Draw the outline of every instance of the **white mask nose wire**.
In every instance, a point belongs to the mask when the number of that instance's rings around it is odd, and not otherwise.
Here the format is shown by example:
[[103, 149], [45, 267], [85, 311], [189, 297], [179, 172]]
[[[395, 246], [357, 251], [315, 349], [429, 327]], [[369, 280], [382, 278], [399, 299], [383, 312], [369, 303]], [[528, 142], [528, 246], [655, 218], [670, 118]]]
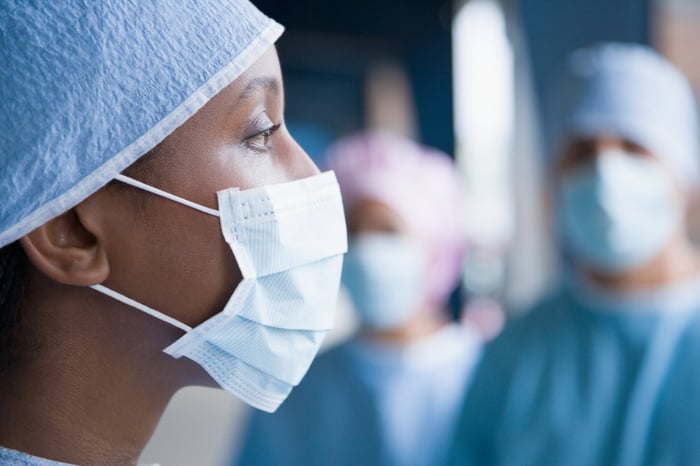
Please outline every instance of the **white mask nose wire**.
[[219, 211], [188, 200], [178, 196], [159, 189], [137, 180], [121, 174], [117, 174], [114, 179], [124, 183], [162, 197], [184, 205], [210, 215], [218, 217], [220, 216]]
[[95, 285], [91, 285], [91, 288], [112, 298], [123, 303], [133, 307], [164, 322], [188, 332], [193, 328], [167, 315], [123, 295], [100, 284]]

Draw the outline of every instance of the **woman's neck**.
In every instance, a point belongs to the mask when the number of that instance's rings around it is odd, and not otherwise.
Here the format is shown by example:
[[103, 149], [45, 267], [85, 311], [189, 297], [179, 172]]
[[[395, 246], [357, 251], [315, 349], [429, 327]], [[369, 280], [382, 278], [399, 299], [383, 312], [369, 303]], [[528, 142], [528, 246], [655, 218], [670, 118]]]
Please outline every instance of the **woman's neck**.
[[[183, 372], [191, 371], [188, 361], [175, 360], [162, 352], [168, 341], [172, 342], [177, 336], [164, 337], [163, 324], [145, 315], [105, 301], [94, 293], [76, 287], [71, 291], [32, 293], [43, 298], [34, 299], [22, 308], [23, 329], [30, 328], [36, 344], [28, 347], [25, 356], [0, 378], [0, 445], [41, 457], [74, 464], [134, 465], [150, 438], [169, 400], [182, 383]], [[143, 336], [144, 327], [150, 332], [151, 338]], [[133, 321], [145, 318], [137, 326]]]
[[38, 361], [25, 370], [19, 369], [9, 373], [1, 379], [0, 410], [3, 414], [0, 423], [0, 445], [45, 458], [76, 464], [96, 464], [132, 465], [136, 463], [141, 452], [151, 435], [168, 401], [167, 397], [152, 397], [142, 392], [137, 403], [135, 397], [125, 394], [124, 386], [115, 374], [114, 380], [94, 381], [87, 391], [71, 372], [59, 372], [60, 366], [46, 367], [45, 363]]

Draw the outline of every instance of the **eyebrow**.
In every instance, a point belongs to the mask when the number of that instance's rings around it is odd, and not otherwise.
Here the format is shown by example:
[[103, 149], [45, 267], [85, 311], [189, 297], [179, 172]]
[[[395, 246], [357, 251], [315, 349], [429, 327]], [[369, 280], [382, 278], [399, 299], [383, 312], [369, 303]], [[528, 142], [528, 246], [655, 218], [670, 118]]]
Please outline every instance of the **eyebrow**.
[[239, 96], [239, 101], [247, 100], [264, 91], [270, 91], [277, 95], [280, 93], [280, 83], [278, 79], [272, 76], [266, 76], [252, 79]]

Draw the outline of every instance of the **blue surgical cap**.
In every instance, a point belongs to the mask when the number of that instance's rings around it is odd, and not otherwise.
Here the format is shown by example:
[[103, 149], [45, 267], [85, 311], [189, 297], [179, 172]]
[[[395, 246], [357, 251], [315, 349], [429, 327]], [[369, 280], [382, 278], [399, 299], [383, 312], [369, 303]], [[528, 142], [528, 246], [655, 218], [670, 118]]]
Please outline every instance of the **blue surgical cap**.
[[258, 59], [282, 33], [282, 27], [259, 11], [247, 0], [99, 0], [5, 0], [0, 8], [0, 134], [2, 144], [0, 167], [0, 246], [6, 245], [82, 201], [155, 146]]
[[667, 163], [688, 189], [695, 188], [700, 177], [699, 164], [696, 104], [690, 85], [684, 76], [672, 65], [652, 49], [640, 45], [616, 43], [608, 43], [576, 51], [570, 58], [567, 64], [563, 85], [555, 96], [556, 101], [549, 144], [551, 152], [561, 151], [562, 145], [568, 138], [582, 138], [605, 134], [610, 134], [626, 139], [643, 147]]

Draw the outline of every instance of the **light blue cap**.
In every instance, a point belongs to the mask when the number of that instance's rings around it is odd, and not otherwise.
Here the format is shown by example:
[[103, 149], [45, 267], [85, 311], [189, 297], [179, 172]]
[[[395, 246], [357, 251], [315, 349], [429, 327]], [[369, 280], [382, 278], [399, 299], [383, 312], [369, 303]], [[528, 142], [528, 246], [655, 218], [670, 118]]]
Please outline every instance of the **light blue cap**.
[[109, 0], [91, 1], [69, 0], [5, 0], [0, 9], [0, 246], [4, 246], [82, 201], [155, 146], [257, 60], [281, 35], [283, 28], [245, 0]]
[[551, 152], [559, 152], [565, 139], [573, 137], [588, 137], [600, 134], [612, 134], [629, 140], [643, 147], [667, 163], [688, 189], [695, 188], [700, 178], [696, 104], [692, 90], [687, 80], [670, 62], [648, 47], [634, 44], [606, 43], [576, 51], [568, 61], [563, 85], [556, 95], [549, 143]]

